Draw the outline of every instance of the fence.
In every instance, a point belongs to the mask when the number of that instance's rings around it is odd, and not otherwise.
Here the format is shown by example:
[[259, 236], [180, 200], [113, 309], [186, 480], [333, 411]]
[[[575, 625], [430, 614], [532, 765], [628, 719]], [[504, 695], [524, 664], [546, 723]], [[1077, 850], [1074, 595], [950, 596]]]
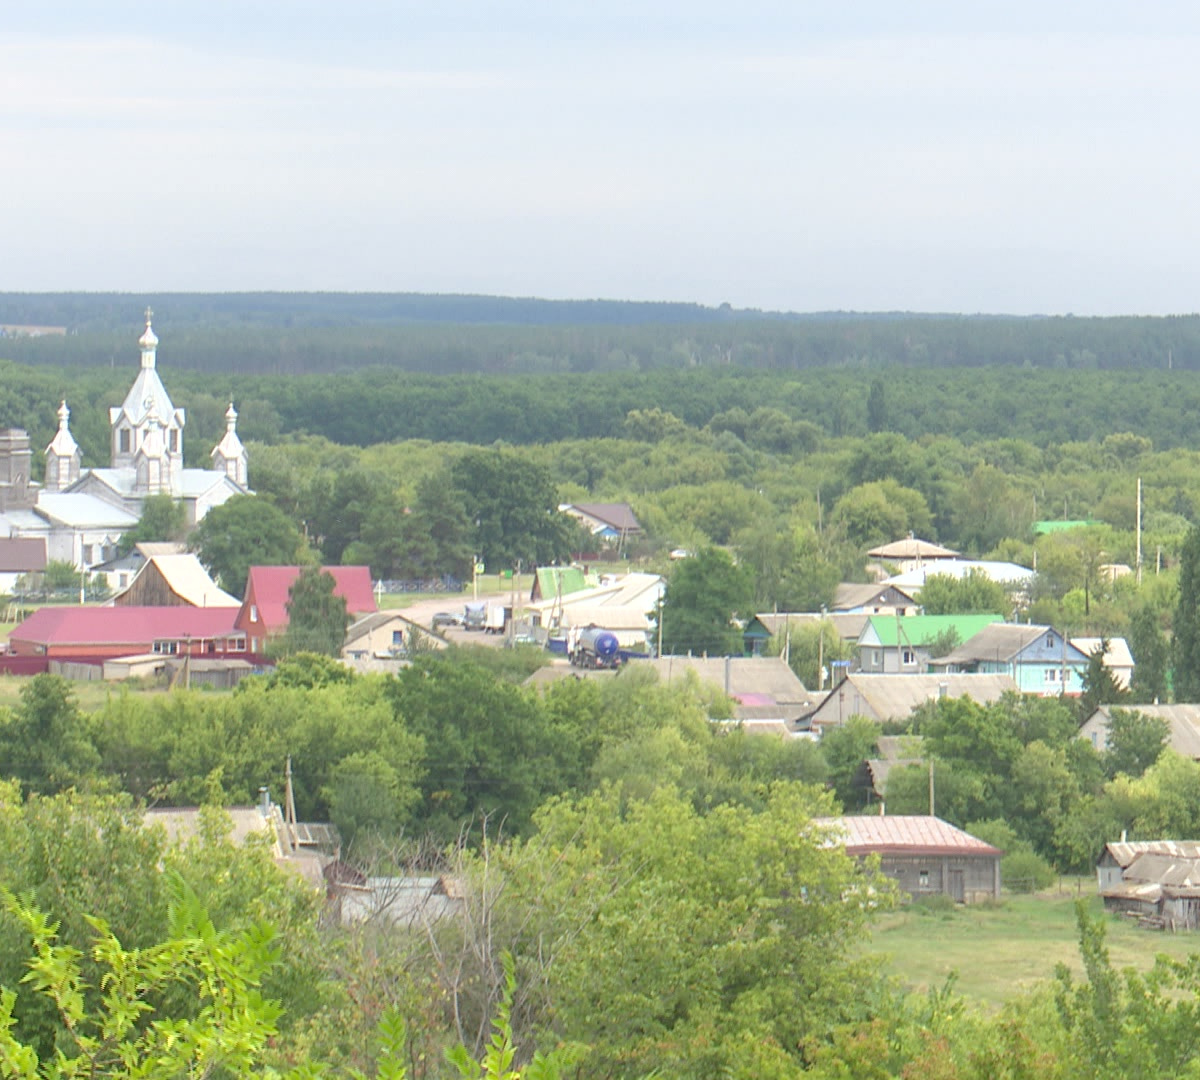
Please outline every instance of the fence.
[[376, 583], [377, 591], [390, 594], [411, 593], [460, 593], [464, 589], [461, 581], [451, 576], [436, 578], [410, 579], [385, 579]]

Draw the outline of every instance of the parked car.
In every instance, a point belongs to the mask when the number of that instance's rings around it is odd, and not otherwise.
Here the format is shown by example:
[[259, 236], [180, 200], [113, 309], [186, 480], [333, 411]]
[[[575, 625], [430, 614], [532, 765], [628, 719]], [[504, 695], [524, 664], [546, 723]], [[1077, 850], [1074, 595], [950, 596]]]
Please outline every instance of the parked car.
[[462, 618], [457, 614], [449, 612], [439, 612], [433, 615], [431, 622], [431, 626], [434, 631], [445, 627], [460, 626], [462, 622]]

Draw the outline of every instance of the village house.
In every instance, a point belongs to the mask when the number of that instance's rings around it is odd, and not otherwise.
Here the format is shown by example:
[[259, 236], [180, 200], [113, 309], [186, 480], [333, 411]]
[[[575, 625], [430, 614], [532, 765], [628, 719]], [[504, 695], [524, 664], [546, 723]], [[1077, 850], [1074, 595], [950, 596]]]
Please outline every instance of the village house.
[[[285, 633], [289, 624], [288, 608], [291, 587], [300, 575], [302, 568], [297, 566], [256, 566], [250, 568], [244, 598], [233, 625], [249, 644], [249, 652], [263, 653], [268, 641]], [[369, 566], [331, 566], [323, 568], [335, 581], [334, 594], [346, 600], [348, 614], [354, 620], [378, 611]]]
[[957, 903], [969, 904], [999, 898], [1001, 889], [1000, 850], [936, 817], [899, 815], [893, 816], [873, 815], [815, 819], [814, 824], [827, 831], [831, 842], [844, 845], [847, 855], [860, 859], [878, 855], [881, 871], [896, 882], [898, 888], [914, 899], [935, 895], [949, 896]]
[[959, 557], [959, 552], [916, 537], [910, 533], [906, 538], [870, 549], [867, 554], [870, 558], [894, 567], [900, 572], [917, 569]]
[[1200, 761], [1200, 705], [1192, 704], [1130, 704], [1124, 705], [1101, 705], [1080, 726], [1078, 737], [1087, 741], [1099, 752], [1104, 753], [1108, 748], [1108, 733], [1114, 709], [1122, 709], [1149, 717], [1163, 719], [1168, 725], [1168, 747], [1176, 753], [1191, 760]]
[[948, 673], [1006, 674], [1012, 677], [1021, 692], [1042, 696], [1079, 695], [1083, 688], [1082, 678], [1089, 658], [1053, 627], [994, 622], [948, 654], [931, 662], [931, 668]]
[[239, 609], [231, 607], [198, 608], [189, 606], [123, 607], [56, 606], [40, 608], [11, 631], [9, 638], [10, 651], [19, 656], [37, 656], [59, 661], [76, 660], [99, 663], [106, 659], [142, 654], [209, 656], [246, 653], [246, 638], [235, 630], [234, 621]]
[[958, 615], [871, 616], [858, 639], [858, 669], [863, 672], [885, 674], [914, 674], [926, 672], [939, 645], [946, 651], [968, 640], [990, 623], [1004, 621], [1001, 614], [968, 614]]
[[195, 554], [189, 553], [154, 554], [144, 561], [128, 585], [112, 599], [115, 606], [186, 606], [206, 608], [240, 608], [241, 601], [221, 589], [212, 579]]
[[875, 583], [840, 583], [836, 587], [832, 603], [828, 609], [829, 613], [840, 613], [878, 615], [917, 615], [920, 609], [913, 597], [894, 586]]
[[1098, 887], [1106, 909], [1136, 918], [1145, 926], [1172, 930], [1200, 928], [1200, 841], [1122, 841], [1107, 844], [1097, 864]]
[[560, 504], [559, 511], [573, 518], [591, 533], [594, 538], [604, 544], [621, 547], [629, 537], [640, 535], [643, 530], [628, 503], [589, 503]]
[[910, 717], [914, 708], [939, 699], [968, 697], [980, 704], [989, 704], [1000, 699], [1006, 693], [1017, 692], [1017, 683], [1008, 674], [928, 674], [896, 675], [851, 673], [834, 687], [807, 718], [808, 725], [818, 734], [829, 728], [843, 725], [853, 716], [862, 716], [879, 724], [903, 721]]

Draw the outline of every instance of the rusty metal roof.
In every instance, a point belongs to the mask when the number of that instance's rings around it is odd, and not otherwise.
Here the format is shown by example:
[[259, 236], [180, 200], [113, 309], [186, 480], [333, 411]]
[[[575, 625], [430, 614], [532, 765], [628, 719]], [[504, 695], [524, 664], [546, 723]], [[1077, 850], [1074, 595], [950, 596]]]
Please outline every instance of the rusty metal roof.
[[847, 853], [853, 855], [876, 853], [898, 854], [1000, 856], [1000, 850], [936, 817], [912, 815], [879, 815], [820, 819], [815, 823], [827, 827], [834, 838], [843, 837]]

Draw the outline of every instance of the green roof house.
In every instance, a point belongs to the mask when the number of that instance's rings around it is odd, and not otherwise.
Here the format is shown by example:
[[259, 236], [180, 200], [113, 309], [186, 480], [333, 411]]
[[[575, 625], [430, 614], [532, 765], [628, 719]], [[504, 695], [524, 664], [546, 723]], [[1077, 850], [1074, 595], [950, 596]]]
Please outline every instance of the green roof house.
[[947, 651], [966, 642], [990, 624], [1005, 621], [1001, 614], [959, 614], [961, 615], [871, 616], [858, 638], [859, 671], [875, 674], [920, 674], [926, 672], [939, 644]]

